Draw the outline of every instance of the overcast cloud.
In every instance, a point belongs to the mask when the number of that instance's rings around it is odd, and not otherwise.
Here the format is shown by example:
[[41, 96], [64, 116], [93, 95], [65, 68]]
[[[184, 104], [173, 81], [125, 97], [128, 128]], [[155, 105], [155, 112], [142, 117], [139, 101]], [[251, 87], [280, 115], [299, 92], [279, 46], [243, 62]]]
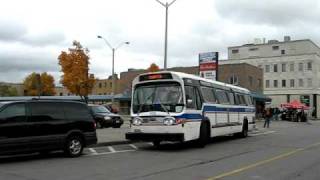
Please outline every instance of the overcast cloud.
[[[57, 58], [62, 50], [66, 50], [71, 46], [73, 39], [81, 42], [83, 46], [89, 48], [91, 60], [90, 71], [100, 78], [105, 78], [111, 74], [111, 50], [101, 39], [97, 39], [96, 35], [102, 35], [114, 46], [124, 41], [130, 41], [130, 45], [122, 47], [116, 51], [115, 62], [115, 72], [125, 71], [129, 68], [146, 68], [153, 62], [163, 67], [164, 39], [164, 8], [154, 0], [107, 0], [103, 1], [95, 0], [75, 0], [63, 1], [33, 0], [25, 1], [11, 0], [1, 2], [0, 11], [0, 81], [13, 82], [21, 82], [26, 75], [32, 72], [48, 72], [54, 75], [58, 83], [61, 74]], [[309, 38], [319, 45], [320, 41], [320, 4], [318, 0], [279, 0], [275, 1], [265, 0], [203, 0], [199, 1], [189, 0], [177, 0], [169, 9], [168, 60], [168, 67], [197, 65], [198, 52], [219, 51], [222, 59], [227, 59], [227, 47], [253, 42], [253, 38], [261, 38], [282, 40], [284, 35], [289, 35], [294, 39], [304, 39]]]

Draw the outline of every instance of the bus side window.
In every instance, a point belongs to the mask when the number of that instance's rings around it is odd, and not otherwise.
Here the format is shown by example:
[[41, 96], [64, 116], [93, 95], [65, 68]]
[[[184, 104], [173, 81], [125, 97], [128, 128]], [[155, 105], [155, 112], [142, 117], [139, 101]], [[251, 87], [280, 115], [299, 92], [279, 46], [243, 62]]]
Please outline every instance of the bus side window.
[[240, 99], [239, 94], [235, 94], [235, 103], [236, 105], [240, 105], [241, 103], [240, 104]]
[[216, 89], [216, 95], [218, 100], [220, 104], [230, 104], [228, 94], [225, 90], [220, 89]]
[[202, 108], [202, 102], [200, 93], [198, 89], [196, 88], [194, 88], [196, 96], [196, 109], [199, 110]]
[[235, 104], [235, 100], [234, 93], [233, 92], [229, 92], [228, 91], [229, 95], [230, 104], [233, 105]]
[[[192, 86], [185, 86], [186, 102], [187, 105], [185, 106], [190, 109], [195, 109], [196, 100], [195, 96], [196, 98], [195, 94], [194, 89]], [[193, 102], [188, 102], [188, 101], [192, 101]]]
[[205, 102], [214, 103], [216, 103], [216, 99], [214, 91], [212, 88], [202, 87], [201, 86], [201, 91]]
[[239, 94], [240, 104], [241, 105], [246, 105], [246, 103], [245, 98], [243, 94], [241, 94], [240, 96]]

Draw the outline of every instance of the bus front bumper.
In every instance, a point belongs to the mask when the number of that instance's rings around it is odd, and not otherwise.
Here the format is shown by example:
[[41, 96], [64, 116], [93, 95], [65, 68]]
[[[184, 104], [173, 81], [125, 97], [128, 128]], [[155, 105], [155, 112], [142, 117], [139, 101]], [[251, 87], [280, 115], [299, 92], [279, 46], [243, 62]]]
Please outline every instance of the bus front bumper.
[[177, 141], [181, 142], [184, 141], [184, 134], [182, 133], [143, 133], [129, 132], [127, 133], [126, 134], [126, 139], [130, 140], [147, 141]]

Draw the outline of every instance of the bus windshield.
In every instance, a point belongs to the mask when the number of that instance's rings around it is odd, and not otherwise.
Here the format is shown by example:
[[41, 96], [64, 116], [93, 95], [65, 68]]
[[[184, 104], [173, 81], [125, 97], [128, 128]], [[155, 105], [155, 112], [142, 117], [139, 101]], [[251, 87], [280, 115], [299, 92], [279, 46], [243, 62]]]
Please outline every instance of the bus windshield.
[[183, 103], [183, 95], [181, 86], [177, 83], [160, 83], [162, 84], [157, 83], [159, 84], [149, 85], [145, 85], [139, 86], [135, 89], [134, 93], [133, 102], [133, 112], [136, 113], [152, 111], [158, 111], [165, 112], [170, 113], [168, 112], [173, 112], [177, 113], [182, 112], [184, 104]]

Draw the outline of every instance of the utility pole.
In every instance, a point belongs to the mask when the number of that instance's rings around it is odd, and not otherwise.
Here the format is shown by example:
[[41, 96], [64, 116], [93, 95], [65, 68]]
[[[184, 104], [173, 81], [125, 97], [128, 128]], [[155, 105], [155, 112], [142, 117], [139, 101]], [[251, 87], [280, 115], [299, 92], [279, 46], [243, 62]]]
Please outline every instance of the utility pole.
[[164, 53], [164, 70], [167, 70], [167, 41], [168, 25], [168, 10], [169, 6], [170, 6], [177, 0], [173, 0], [171, 3], [165, 2], [167, 3], [164, 3], [158, 0], [155, 1], [159, 2], [162, 6], [164, 6], [166, 10], [165, 23], [165, 38]]

